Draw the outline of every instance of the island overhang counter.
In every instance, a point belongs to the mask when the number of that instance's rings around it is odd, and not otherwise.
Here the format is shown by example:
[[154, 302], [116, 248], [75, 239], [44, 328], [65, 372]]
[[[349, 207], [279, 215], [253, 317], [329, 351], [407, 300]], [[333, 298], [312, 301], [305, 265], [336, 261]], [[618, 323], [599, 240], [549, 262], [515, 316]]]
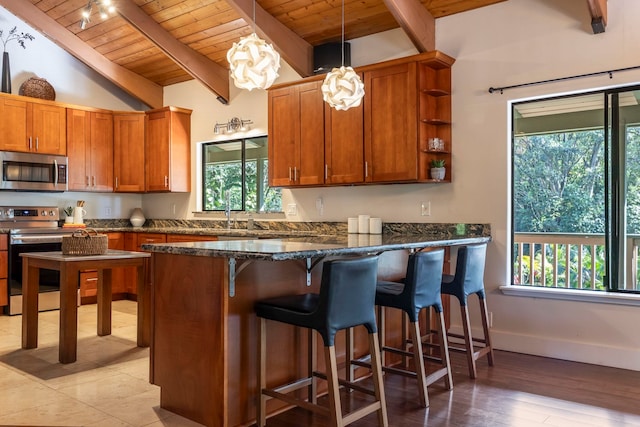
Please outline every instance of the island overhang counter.
[[[151, 327], [150, 382], [161, 387], [161, 407], [208, 426], [224, 427], [249, 425], [255, 421], [257, 327], [253, 306], [256, 300], [287, 294], [318, 292], [323, 260], [339, 257], [379, 254], [379, 275], [381, 279], [392, 280], [404, 276], [408, 251], [435, 247], [447, 247], [490, 242], [490, 236], [471, 234], [391, 234], [376, 235], [309, 236], [299, 238], [167, 243], [143, 245], [143, 249], [152, 252], [151, 267]], [[307, 364], [307, 335], [287, 325], [270, 322], [268, 332], [269, 340], [268, 383], [282, 383], [306, 376]], [[356, 353], [366, 348], [365, 333], [356, 338]], [[272, 413], [284, 409], [280, 402], [270, 401], [267, 410]], [[339, 362], [344, 359], [344, 346], [338, 348]], [[387, 323], [387, 328], [397, 326], [399, 319]]]

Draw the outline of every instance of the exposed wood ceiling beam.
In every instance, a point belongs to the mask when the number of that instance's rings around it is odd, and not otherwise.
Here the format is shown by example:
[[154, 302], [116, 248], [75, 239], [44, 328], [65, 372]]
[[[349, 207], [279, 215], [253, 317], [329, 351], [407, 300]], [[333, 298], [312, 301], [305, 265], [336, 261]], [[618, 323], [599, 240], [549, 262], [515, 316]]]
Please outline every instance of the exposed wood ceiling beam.
[[226, 101], [229, 101], [229, 73], [227, 69], [183, 44], [175, 38], [135, 4], [132, 0], [120, 0], [117, 5], [119, 14], [134, 27], [188, 73]]
[[416, 48], [420, 52], [426, 52], [435, 50], [435, 18], [424, 6], [419, 0], [384, 0], [385, 4], [400, 26], [411, 40]]
[[605, 30], [607, 23], [607, 0], [587, 0], [588, 5], [591, 15], [592, 19], [591, 24], [594, 34], [602, 33], [606, 31]]
[[284, 60], [299, 74], [303, 77], [309, 76], [313, 74], [313, 47], [308, 43], [268, 13], [255, 2], [255, 24], [253, 11], [254, 5], [253, 0], [227, 0], [228, 4], [239, 13], [242, 18], [250, 25], [255, 25], [256, 33], [274, 45]]
[[159, 108], [163, 106], [163, 88], [149, 80], [140, 76], [109, 60], [81, 40], [68, 30], [57, 23], [29, 1], [0, 0], [0, 5], [30, 25], [79, 60], [132, 96], [143, 102], [152, 108]]

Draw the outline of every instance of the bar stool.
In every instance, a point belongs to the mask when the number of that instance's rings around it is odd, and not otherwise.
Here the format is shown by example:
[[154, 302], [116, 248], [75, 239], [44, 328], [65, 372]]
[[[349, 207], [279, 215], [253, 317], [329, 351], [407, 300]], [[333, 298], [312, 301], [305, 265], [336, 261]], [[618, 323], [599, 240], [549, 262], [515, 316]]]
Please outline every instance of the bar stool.
[[[405, 356], [413, 356], [414, 370], [403, 369], [396, 366], [388, 366], [383, 364], [383, 371], [416, 378], [418, 383], [420, 403], [424, 408], [429, 406], [427, 386], [443, 378], [447, 389], [451, 390], [453, 385], [444, 317], [440, 291], [444, 259], [444, 248], [427, 252], [417, 252], [410, 254], [408, 261], [406, 275], [402, 282], [378, 281], [376, 292], [376, 304], [380, 308], [378, 316], [380, 327], [381, 351], [393, 353]], [[419, 323], [419, 314], [425, 308], [433, 308], [437, 316], [439, 357], [435, 357], [424, 354], [422, 344], [422, 336]], [[402, 339], [404, 348], [387, 347], [385, 337], [385, 311], [383, 307], [396, 308], [403, 311]], [[435, 371], [426, 376], [424, 359], [439, 361], [441, 366]], [[410, 340], [406, 341], [406, 321], [408, 317], [409, 324]], [[361, 366], [369, 366], [362, 360], [352, 360], [353, 364]], [[408, 351], [407, 343], [410, 344], [411, 351]], [[431, 325], [427, 325], [430, 334]], [[429, 323], [431, 316], [427, 316]]]
[[[464, 349], [450, 345], [450, 351], [466, 352], [470, 378], [477, 378], [476, 360], [481, 357], [487, 356], [489, 366], [493, 366], [494, 360], [489, 328], [488, 313], [483, 279], [484, 275], [487, 243], [460, 247], [458, 251], [455, 275], [443, 275], [441, 293], [455, 296], [459, 300], [464, 335], [449, 333], [449, 337], [464, 338]], [[472, 336], [467, 303], [468, 296], [475, 293], [479, 299], [484, 338], [476, 338]], [[473, 343], [479, 343], [478, 347]]]
[[[264, 427], [266, 420], [266, 401], [272, 397], [300, 407], [327, 415], [331, 420], [331, 425], [341, 427], [374, 412], [378, 412], [378, 422], [380, 426], [388, 426], [388, 422], [380, 361], [380, 355], [374, 306], [378, 256], [331, 260], [324, 263], [319, 294], [309, 294], [286, 296], [267, 299], [256, 302], [255, 310], [259, 320], [258, 365], [258, 384], [257, 427]], [[318, 331], [323, 338], [326, 369], [326, 376], [315, 372], [309, 372], [309, 377], [295, 382], [270, 389], [266, 388], [266, 320], [272, 320]], [[367, 327], [373, 367], [372, 372], [374, 390], [372, 391], [338, 378], [335, 346], [334, 342], [337, 331], [360, 325]], [[339, 393], [339, 385], [369, 393], [376, 397], [374, 402], [343, 416]], [[329, 408], [316, 404], [314, 375], [327, 379]], [[309, 402], [288, 395], [287, 394], [304, 387], [310, 387]], [[315, 366], [315, 351], [310, 351], [311, 367]]]

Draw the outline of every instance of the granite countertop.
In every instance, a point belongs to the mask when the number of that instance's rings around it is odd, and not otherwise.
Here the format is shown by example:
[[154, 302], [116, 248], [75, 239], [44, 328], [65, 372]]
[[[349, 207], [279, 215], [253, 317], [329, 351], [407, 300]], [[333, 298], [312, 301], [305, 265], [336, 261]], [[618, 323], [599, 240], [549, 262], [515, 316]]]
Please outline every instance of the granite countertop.
[[207, 242], [193, 242], [146, 244], [142, 245], [142, 249], [152, 252], [211, 257], [224, 257], [242, 259], [255, 259], [276, 261], [324, 256], [361, 255], [393, 250], [412, 249], [473, 244], [488, 242], [492, 239], [488, 236], [480, 236], [473, 234], [461, 234], [453, 236], [446, 234], [384, 234], [380, 235], [356, 234], [313, 236], [292, 238], [231, 240]]
[[315, 236], [319, 233], [315, 231], [279, 230], [257, 229], [251, 230], [247, 229], [205, 228], [181, 227], [174, 227], [169, 226], [165, 227], [88, 227], [100, 232], [127, 232], [150, 233], [159, 233], [189, 235], [209, 235], [222, 237], [245, 238], [278, 238], [307, 236]]

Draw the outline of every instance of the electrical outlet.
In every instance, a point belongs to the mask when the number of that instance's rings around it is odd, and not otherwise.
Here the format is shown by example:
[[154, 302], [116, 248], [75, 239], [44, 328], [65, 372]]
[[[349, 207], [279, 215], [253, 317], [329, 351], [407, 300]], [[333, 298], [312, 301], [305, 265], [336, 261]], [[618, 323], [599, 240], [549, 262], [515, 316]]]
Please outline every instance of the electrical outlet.
[[290, 216], [296, 216], [297, 214], [297, 205], [295, 204], [288, 204], [287, 209], [287, 215]]
[[430, 216], [431, 214], [431, 208], [430, 201], [422, 201], [421, 204], [421, 216]]
[[107, 218], [110, 218], [112, 214], [111, 207], [105, 207], [104, 214]]

